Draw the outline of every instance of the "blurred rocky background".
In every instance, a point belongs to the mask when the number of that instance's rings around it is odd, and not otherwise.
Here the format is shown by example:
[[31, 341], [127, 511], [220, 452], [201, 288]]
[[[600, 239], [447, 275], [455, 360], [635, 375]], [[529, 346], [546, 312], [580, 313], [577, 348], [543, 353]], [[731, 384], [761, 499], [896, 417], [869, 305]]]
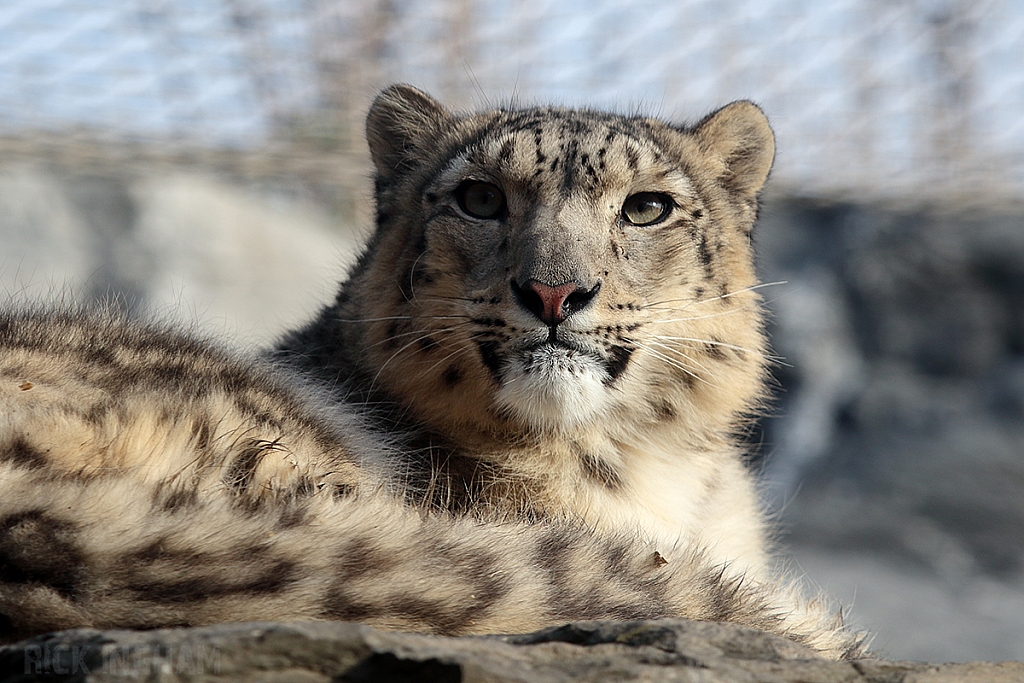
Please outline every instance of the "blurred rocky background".
[[236, 345], [257, 346], [311, 315], [330, 294], [370, 224], [368, 167], [361, 120], [376, 88], [397, 80], [416, 83], [457, 107], [552, 100], [691, 120], [732, 99], [749, 98], [762, 104], [775, 124], [780, 150], [756, 239], [777, 356], [777, 401], [752, 437], [768, 503], [777, 513], [793, 568], [849, 606], [851, 622], [876, 633], [875, 648], [891, 657], [928, 660], [1024, 659], [1024, 67], [1024, 6], [1009, 0], [682, 0], [678, 2], [583, 0], [6, 0], [0, 4], [0, 296], [10, 301], [113, 299], [129, 310], [194, 324]]
[[1024, 213], [1001, 207], [900, 207], [777, 197], [766, 206], [757, 236], [763, 280], [788, 284], [764, 288], [773, 316], [774, 351], [783, 359], [774, 373], [780, 384], [774, 417], [764, 421], [762, 445], [767, 493], [780, 515], [799, 566], [829, 592], [851, 605], [853, 618], [876, 632], [876, 645], [902, 656], [933, 660], [975, 657], [1024, 659], [1024, 269]]

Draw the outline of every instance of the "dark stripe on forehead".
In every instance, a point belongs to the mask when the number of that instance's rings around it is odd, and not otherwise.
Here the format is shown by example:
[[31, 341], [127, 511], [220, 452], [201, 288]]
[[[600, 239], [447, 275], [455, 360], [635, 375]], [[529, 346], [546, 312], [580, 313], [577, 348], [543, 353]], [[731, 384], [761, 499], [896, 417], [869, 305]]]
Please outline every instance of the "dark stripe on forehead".
[[498, 153], [498, 161], [504, 164], [508, 164], [512, 157], [516, 143], [514, 138], [510, 138], [503, 143]]
[[560, 136], [577, 135], [591, 136], [595, 133], [594, 126], [603, 126], [618, 135], [624, 135], [638, 141], [646, 138], [646, 131], [643, 137], [637, 136], [629, 129], [634, 120], [611, 114], [586, 110], [556, 109], [532, 109], [509, 114], [507, 119], [492, 123], [492, 129], [499, 129], [503, 131], [518, 132], [530, 131], [537, 135], [552, 125], [558, 126]]
[[538, 167], [543, 165], [547, 161], [547, 156], [543, 153], [542, 148], [543, 144], [542, 143], [543, 130], [542, 125], [538, 124], [533, 127], [535, 149], [536, 147], [536, 163]]
[[574, 139], [570, 139], [565, 145], [564, 153], [565, 159], [562, 166], [563, 174], [560, 189], [563, 194], [568, 194], [577, 185], [577, 157], [579, 153], [579, 142]]
[[627, 159], [627, 163], [631, 170], [636, 171], [639, 167], [639, 162], [640, 156], [637, 150], [631, 145], [625, 145], [623, 150]]

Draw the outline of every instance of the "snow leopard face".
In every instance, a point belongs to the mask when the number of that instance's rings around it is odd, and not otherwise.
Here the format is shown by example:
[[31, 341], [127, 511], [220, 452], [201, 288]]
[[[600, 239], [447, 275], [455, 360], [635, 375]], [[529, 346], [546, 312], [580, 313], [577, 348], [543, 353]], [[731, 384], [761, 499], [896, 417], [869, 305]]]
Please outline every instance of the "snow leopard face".
[[368, 266], [374, 294], [363, 305], [363, 318], [373, 320], [368, 347], [378, 380], [428, 422], [539, 432], [575, 432], [610, 418], [632, 417], [640, 423], [675, 419], [692, 413], [698, 404], [715, 404], [724, 421], [748, 407], [760, 379], [763, 353], [749, 235], [756, 212], [756, 196], [766, 178], [773, 155], [772, 133], [761, 111], [746, 101], [729, 105], [691, 128], [677, 128], [653, 119], [556, 108], [501, 110], [459, 118], [419, 91], [400, 85], [382, 93], [371, 111], [367, 131], [377, 169], [379, 231], [374, 249], [387, 256]]

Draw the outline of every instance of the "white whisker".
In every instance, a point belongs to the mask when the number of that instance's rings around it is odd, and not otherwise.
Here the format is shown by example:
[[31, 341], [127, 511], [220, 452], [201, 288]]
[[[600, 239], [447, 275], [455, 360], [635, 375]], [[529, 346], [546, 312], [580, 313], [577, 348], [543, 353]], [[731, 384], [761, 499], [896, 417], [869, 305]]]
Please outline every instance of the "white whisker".
[[683, 344], [688, 348], [700, 348], [700, 345], [709, 345], [718, 346], [748, 353], [764, 359], [773, 363], [789, 367], [781, 356], [777, 356], [740, 346], [723, 342], [719, 342], [711, 340], [683, 337], [678, 337], [662, 335], [652, 335], [652, 338], [665, 341], [680, 342], [693, 342], [689, 344]]
[[710, 368], [685, 353], [678, 348], [671, 346], [652, 340], [648, 340], [649, 343], [664, 349], [678, 356], [709, 375], [713, 374]]
[[417, 256], [409, 270], [409, 288], [410, 296], [405, 300], [408, 302], [414, 301], [416, 298], [414, 275], [416, 271], [416, 267], [419, 262], [425, 255], [427, 251], [423, 251]]
[[[652, 348], [646, 344], [638, 344], [637, 346], [647, 352], [697, 380], [705, 383], [711, 386], [715, 385], [699, 375], [693, 370], [687, 367], [680, 362], [671, 358], [665, 354]], [[686, 360], [693, 360], [688, 358]]]
[[697, 304], [701, 304], [724, 299], [746, 292], [761, 289], [767, 287], [788, 284], [788, 281], [774, 281], [776, 282], [761, 283], [729, 292], [718, 296], [704, 299], [682, 298], [672, 299], [653, 302], [639, 308], [646, 309], [660, 306], [663, 304], [681, 301], [687, 302], [687, 306]]
[[372, 348], [403, 337], [408, 337], [413, 335], [436, 334], [444, 334], [472, 324], [471, 321], [464, 321], [457, 324], [428, 330], [418, 329], [406, 332], [388, 336], [383, 339], [368, 346], [367, 348]]
[[728, 315], [733, 315], [742, 311], [743, 309], [734, 309], [723, 311], [717, 313], [698, 316], [693, 316], [678, 318], [655, 320], [648, 321], [651, 323], [672, 323], [711, 319], [721, 317]]
[[345, 319], [335, 318], [334, 321], [339, 322], [353, 323], [370, 322], [379, 322], [395, 320], [409, 320], [414, 319], [435, 320], [458, 319], [470, 319], [469, 315], [449, 315], [445, 316], [429, 315], [406, 315], [404, 316], [394, 316], [375, 318], [351, 319]]
[[377, 382], [381, 374], [388, 365], [407, 349], [412, 346], [429, 337], [437, 331], [429, 330], [416, 338], [408, 342], [394, 352], [380, 367], [370, 383], [370, 390], [372, 392], [376, 388]]
[[448, 354], [420, 372], [418, 376], [425, 376], [442, 364], [462, 354], [464, 354], [471, 350], [473, 347], [467, 344], [460, 346]]
[[693, 342], [695, 345], [691, 348], [699, 348], [698, 344], [703, 344], [731, 349], [759, 356], [765, 356], [762, 352], [753, 350], [733, 344], [725, 342], [696, 338], [671, 336], [663, 335], [653, 335], [653, 338], [666, 341]]

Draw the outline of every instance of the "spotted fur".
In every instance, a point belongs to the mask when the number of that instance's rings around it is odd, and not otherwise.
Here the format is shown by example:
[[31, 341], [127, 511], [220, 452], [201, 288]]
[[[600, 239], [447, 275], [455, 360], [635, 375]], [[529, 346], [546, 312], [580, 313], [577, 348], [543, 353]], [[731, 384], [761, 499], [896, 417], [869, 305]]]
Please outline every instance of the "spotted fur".
[[[564, 109], [500, 110], [458, 117], [416, 89], [398, 85], [379, 96], [368, 117], [368, 136], [377, 170], [378, 230], [334, 303], [261, 360], [235, 355], [187, 333], [91, 310], [15, 310], [0, 314], [0, 642], [67, 627], [156, 627], [245, 620], [342, 619], [391, 628], [450, 634], [526, 631], [568, 620], [682, 617], [734, 621], [786, 635], [836, 657], [860, 654], [860, 639], [842, 629], [840, 618], [773, 576], [764, 547], [764, 523], [733, 435], [761, 398], [765, 348], [749, 243], [759, 191], [772, 161], [772, 136], [761, 112], [747, 102], [728, 106], [693, 127], [673, 127], [655, 120]], [[627, 197], [652, 192], [670, 202], [665, 219], [641, 227], [628, 222]], [[466, 209], [465, 183], [486, 183], [476, 212]], [[497, 187], [506, 210], [492, 212]]]

